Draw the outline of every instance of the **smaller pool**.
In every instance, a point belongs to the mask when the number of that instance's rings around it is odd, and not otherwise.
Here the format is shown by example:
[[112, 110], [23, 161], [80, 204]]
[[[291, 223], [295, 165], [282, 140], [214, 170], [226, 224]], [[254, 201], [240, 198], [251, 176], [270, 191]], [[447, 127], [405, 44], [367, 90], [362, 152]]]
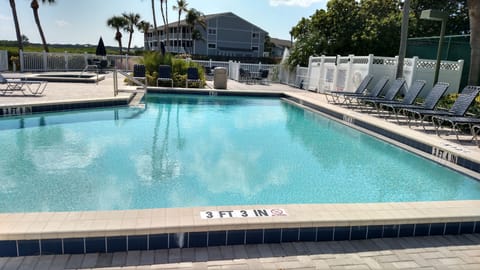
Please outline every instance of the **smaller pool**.
[[28, 79], [39, 81], [57, 82], [84, 83], [95, 83], [105, 79], [105, 75], [98, 75], [95, 73], [69, 72], [67, 73], [44, 73], [33, 75], [28, 77]]

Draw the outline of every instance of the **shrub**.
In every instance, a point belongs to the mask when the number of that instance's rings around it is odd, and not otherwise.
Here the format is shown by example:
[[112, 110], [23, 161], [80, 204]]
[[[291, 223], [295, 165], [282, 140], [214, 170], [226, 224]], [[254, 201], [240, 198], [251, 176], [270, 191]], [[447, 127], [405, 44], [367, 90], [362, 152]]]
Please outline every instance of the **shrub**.
[[[169, 54], [162, 55], [161, 53], [157, 52], [147, 52], [144, 56], [140, 63], [144, 64], [146, 68], [147, 77], [147, 81], [148, 85], [152, 86], [156, 86], [156, 81], [158, 77], [157, 69], [159, 65], [170, 65], [172, 68], [172, 75], [173, 83], [174, 87], [185, 87], [187, 70], [190, 67], [195, 67], [198, 69], [201, 82], [200, 84], [191, 84], [188, 86], [195, 86], [201, 88], [203, 88], [205, 84], [205, 76], [203, 67], [197, 63], [180, 58], [176, 58]], [[169, 86], [168, 84], [164, 84], [165, 86]]]

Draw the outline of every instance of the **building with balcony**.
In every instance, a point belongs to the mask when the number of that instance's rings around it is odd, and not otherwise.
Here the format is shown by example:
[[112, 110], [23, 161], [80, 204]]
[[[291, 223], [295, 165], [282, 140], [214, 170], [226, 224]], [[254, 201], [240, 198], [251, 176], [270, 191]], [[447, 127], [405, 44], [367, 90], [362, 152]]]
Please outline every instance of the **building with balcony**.
[[267, 32], [255, 25], [230, 12], [224, 13], [205, 15], [206, 28], [196, 24], [195, 28], [201, 34], [201, 38], [197, 39], [193, 39], [190, 27], [185, 20], [180, 21], [180, 31], [178, 31], [178, 22], [169, 23], [166, 31], [169, 31], [169, 41], [164, 31], [164, 25], [149, 31], [146, 36], [145, 45], [152, 50], [158, 50], [163, 42], [166, 51], [176, 53], [185, 53], [209, 56], [253, 57], [262, 57], [264, 52], [264, 43]]

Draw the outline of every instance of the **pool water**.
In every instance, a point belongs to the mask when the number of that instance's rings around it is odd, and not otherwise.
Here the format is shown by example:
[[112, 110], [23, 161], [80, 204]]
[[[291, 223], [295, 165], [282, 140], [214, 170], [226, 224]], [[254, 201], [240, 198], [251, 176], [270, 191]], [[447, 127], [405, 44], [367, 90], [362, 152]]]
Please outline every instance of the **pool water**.
[[473, 179], [333, 121], [280, 100], [271, 98], [225, 97], [162, 95], [148, 95], [146, 110], [131, 108], [116, 108], [76, 111], [0, 119], [0, 145], [2, 152], [0, 163], [0, 212], [61, 211], [135, 209], [174, 207], [269, 204], [380, 202], [480, 199], [480, 183]]

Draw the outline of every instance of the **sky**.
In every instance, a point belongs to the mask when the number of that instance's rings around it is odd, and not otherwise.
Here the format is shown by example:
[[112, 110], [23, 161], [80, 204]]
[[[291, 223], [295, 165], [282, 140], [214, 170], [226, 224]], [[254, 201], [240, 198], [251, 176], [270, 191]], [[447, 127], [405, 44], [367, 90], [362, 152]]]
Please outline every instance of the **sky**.
[[[115, 30], [110, 28], [105, 24], [108, 18], [125, 13], [139, 13], [141, 18], [153, 24], [151, 4], [151, 0], [58, 0], [53, 4], [40, 4], [39, 12], [42, 25], [48, 44], [88, 44], [97, 45], [100, 36], [102, 36], [106, 46], [118, 46], [114, 38]], [[188, 8], [194, 8], [207, 15], [226, 12], [232, 12], [263, 29], [268, 32], [271, 37], [290, 40], [289, 30], [303, 17], [309, 17], [318, 9], [325, 9], [327, 0], [187, 0]], [[26, 35], [31, 43], [41, 43], [30, 5], [30, 0], [15, 0], [22, 34]], [[17, 40], [9, 0], [0, 0], [0, 40]], [[172, 6], [176, 4], [176, 0], [169, 0], [169, 9], [168, 15], [170, 23], [178, 20], [178, 12], [172, 10]], [[133, 35], [132, 46], [143, 47], [143, 35], [137, 31]], [[155, 0], [157, 24], [162, 25], [159, 0]], [[128, 39], [128, 34], [124, 32], [122, 42], [126, 46]]]

